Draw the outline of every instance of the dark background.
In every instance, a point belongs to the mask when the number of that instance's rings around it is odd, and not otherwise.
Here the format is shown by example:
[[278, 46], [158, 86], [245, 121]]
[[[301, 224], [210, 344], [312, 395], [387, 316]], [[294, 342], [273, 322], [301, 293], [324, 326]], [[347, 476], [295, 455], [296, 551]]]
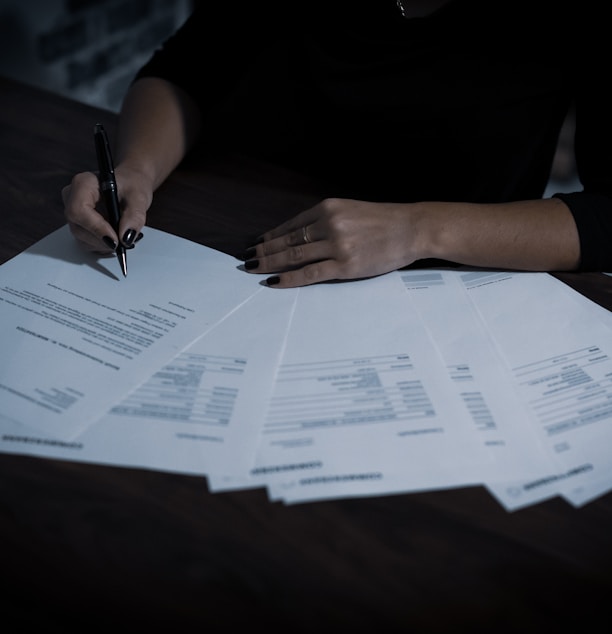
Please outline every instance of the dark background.
[[[184, 21], [192, 9], [194, 0], [0, 0], [0, 75], [26, 82], [91, 105], [118, 112], [122, 98], [135, 72], [157, 46]], [[572, 156], [573, 146], [573, 120], [570, 115], [562, 132], [550, 183], [545, 195], [560, 191], [572, 191], [578, 185]]]
[[92, 105], [117, 111], [124, 93], [135, 71], [148, 57], [157, 45], [182, 23], [191, 10], [193, 0], [0, 0], [0, 74], [41, 87]]

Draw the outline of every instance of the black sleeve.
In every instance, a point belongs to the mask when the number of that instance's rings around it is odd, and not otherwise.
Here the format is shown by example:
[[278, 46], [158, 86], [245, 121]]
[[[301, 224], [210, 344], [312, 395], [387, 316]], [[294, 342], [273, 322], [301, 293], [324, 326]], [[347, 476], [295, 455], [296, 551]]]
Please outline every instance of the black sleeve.
[[588, 22], [584, 26], [584, 38], [580, 47], [576, 47], [580, 62], [577, 69], [575, 106], [576, 110], [575, 155], [578, 174], [583, 187], [583, 192], [555, 195], [568, 205], [573, 215], [580, 236], [581, 258], [580, 271], [612, 271], [612, 96], [608, 86], [609, 64], [612, 54], [608, 34], [604, 32], [606, 21], [601, 13], [592, 9]]
[[612, 272], [612, 197], [608, 195], [599, 193], [590, 193], [585, 190], [584, 192], [554, 194], [566, 203], [572, 212], [579, 233], [581, 254], [580, 271], [601, 271]]

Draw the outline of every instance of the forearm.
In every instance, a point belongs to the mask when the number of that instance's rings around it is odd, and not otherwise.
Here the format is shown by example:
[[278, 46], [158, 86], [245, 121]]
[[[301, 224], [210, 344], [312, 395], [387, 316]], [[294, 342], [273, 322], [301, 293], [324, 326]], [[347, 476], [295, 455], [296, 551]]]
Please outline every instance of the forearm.
[[439, 203], [418, 203], [414, 207], [419, 244], [417, 248], [424, 258], [436, 258], [473, 266], [539, 271], [567, 271], [576, 269], [580, 261], [580, 248], [579, 237], [573, 217], [567, 206], [558, 199], [537, 200], [499, 204]]
[[182, 91], [165, 80], [154, 78], [142, 78], [131, 86], [124, 100], [120, 114], [116, 140], [117, 150], [116, 164], [140, 172], [150, 182], [152, 190], [156, 189], [178, 165], [195, 140], [200, 128], [200, 117], [197, 108], [191, 99]]

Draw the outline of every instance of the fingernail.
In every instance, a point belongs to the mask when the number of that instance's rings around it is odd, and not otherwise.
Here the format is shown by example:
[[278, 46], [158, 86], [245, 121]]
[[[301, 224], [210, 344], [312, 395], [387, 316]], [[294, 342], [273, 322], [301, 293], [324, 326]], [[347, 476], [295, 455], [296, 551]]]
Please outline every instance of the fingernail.
[[141, 233], [138, 234], [138, 235], [134, 241], [134, 243], [130, 245], [125, 247], [127, 249], [133, 249], [138, 241], [142, 239], [143, 235], [142, 231]]
[[114, 250], [117, 246], [116, 242], [109, 236], [105, 236], [102, 238], [103, 242], [107, 245], [107, 247]]
[[133, 244], [136, 237], [136, 232], [135, 230], [130, 228], [130, 229], [126, 230], [126, 231], [123, 236], [123, 243], [128, 247], [132, 245]]
[[140, 231], [134, 242], [136, 243], [140, 241], [143, 237], [144, 234], [141, 232]]
[[259, 260], [257, 259], [250, 259], [245, 262], [244, 266], [246, 270], [251, 270], [258, 267], [259, 265]]
[[278, 276], [271, 276], [273, 277], [269, 277], [266, 281], [267, 285], [270, 286], [276, 285], [280, 283], [280, 277]]

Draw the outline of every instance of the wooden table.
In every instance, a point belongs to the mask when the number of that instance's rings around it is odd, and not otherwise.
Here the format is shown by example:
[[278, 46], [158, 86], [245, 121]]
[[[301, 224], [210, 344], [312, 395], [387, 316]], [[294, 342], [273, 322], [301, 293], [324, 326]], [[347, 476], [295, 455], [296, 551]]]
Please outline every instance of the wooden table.
[[[343, 632], [536, 632], [575, 627], [585, 631], [602, 617], [607, 621], [612, 581], [612, 495], [606, 495], [578, 510], [558, 498], [509, 514], [482, 487], [285, 506], [269, 502], [262, 489], [210, 494], [203, 478], [143, 470], [0, 454], [0, 604], [5, 622], [17, 618], [24, 628], [7, 631], [35, 631], [55, 627], [71, 632], [118, 631], [243, 631], [260, 626], [265, 631], [314, 632], [332, 626]], [[8, 80], [0, 80], [0, 263], [13, 256], [64, 223], [60, 190], [77, 171], [96, 168], [91, 136], [94, 123], [100, 120], [113, 135], [116, 115]], [[238, 253], [256, 234], [325, 194], [306, 179], [273, 167], [228, 157], [215, 163], [193, 156], [157, 192], [148, 224], [230, 253]], [[597, 273], [558, 276], [612, 310], [612, 279]]]

